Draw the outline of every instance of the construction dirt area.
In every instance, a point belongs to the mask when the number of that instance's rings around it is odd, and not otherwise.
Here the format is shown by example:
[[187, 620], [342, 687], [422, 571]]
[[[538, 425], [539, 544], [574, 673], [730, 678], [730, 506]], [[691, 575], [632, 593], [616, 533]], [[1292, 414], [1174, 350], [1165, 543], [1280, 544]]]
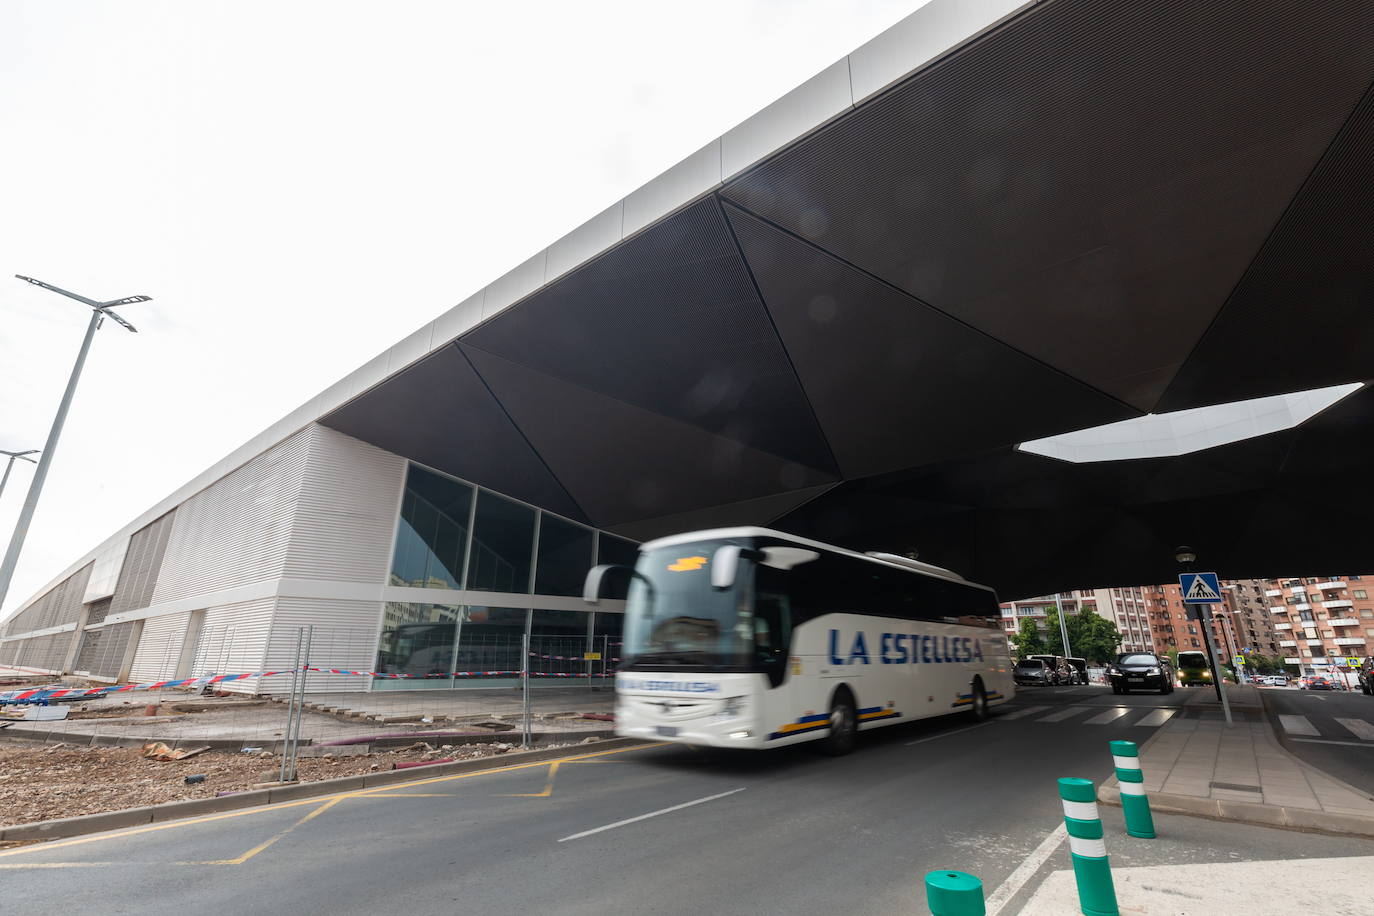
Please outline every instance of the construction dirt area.
[[[49, 707], [0, 706], [0, 827], [239, 792], [277, 781], [289, 708], [277, 698], [165, 690], [97, 696]], [[398, 765], [498, 756], [521, 748], [525, 721], [520, 697], [509, 691], [398, 691], [310, 696], [300, 711], [298, 782], [308, 782], [393, 769]], [[529, 714], [530, 744], [544, 747], [571, 745], [611, 736], [610, 696], [570, 690], [541, 690]]]
[[[208, 798], [278, 780], [280, 758], [267, 752], [248, 753], [224, 750], [206, 751], [180, 760], [166, 761], [147, 758], [141, 748], [73, 746], [62, 744], [39, 745], [16, 741], [0, 743], [0, 827], [184, 800]], [[439, 745], [417, 742], [409, 746], [362, 755], [303, 758], [298, 761], [298, 780], [308, 782], [393, 769], [397, 763], [496, 757], [520, 748], [518, 743]], [[187, 784], [187, 777], [204, 777]]]

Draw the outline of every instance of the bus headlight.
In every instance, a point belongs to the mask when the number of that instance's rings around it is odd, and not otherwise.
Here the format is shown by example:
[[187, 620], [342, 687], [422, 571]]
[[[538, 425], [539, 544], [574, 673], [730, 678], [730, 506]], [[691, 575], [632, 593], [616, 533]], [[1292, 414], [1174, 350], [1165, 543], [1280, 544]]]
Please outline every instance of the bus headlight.
[[736, 696], [725, 699], [721, 709], [718, 714], [720, 717], [727, 718], [740, 716], [744, 713], [746, 705], [746, 698], [742, 696]]

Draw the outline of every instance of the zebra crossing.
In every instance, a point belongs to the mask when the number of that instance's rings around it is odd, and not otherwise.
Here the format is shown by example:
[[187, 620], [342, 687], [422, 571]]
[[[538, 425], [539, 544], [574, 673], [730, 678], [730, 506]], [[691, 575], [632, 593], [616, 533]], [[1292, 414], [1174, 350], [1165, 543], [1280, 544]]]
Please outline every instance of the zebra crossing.
[[1374, 748], [1374, 723], [1363, 718], [1332, 716], [1313, 719], [1306, 715], [1294, 714], [1281, 714], [1277, 716], [1280, 727], [1286, 735], [1295, 740], [1350, 742], [1352, 738], [1362, 742], [1368, 742]]
[[1067, 723], [1088, 725], [1109, 725], [1131, 727], [1160, 727], [1180, 712], [1178, 708], [1157, 708], [1137, 706], [1072, 705], [1060, 707], [1048, 705], [1030, 705], [1009, 710], [998, 716], [999, 721], [1011, 721], [1021, 719], [1036, 723]]

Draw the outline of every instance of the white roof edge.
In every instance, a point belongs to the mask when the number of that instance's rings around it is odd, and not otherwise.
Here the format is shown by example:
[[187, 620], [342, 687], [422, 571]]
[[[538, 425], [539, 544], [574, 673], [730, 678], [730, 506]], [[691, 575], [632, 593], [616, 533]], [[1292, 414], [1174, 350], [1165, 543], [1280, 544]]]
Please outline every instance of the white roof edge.
[[747, 169], [762, 162], [1042, 0], [933, 0], [646, 183], [382, 352], [270, 426], [103, 541], [0, 620], [4, 622], [92, 560], [113, 541], [127, 537], [240, 466], [383, 381], [617, 245], [680, 211]]
[[944, 579], [968, 585], [988, 591], [994, 591], [991, 587], [970, 581], [950, 570], [930, 564], [903, 558], [888, 559], [889, 555], [859, 552], [780, 531], [756, 526], [738, 526], [724, 528], [708, 529], [667, 536], [640, 544], [641, 551], [711, 540], [739, 537], [771, 537], [869, 562]]

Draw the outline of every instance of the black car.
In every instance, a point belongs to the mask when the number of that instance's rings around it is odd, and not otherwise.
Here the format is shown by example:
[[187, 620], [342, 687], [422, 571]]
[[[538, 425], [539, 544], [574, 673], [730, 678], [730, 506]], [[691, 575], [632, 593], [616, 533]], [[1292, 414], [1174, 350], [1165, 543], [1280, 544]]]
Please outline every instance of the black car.
[[1087, 662], [1084, 658], [1070, 657], [1065, 659], [1066, 663], [1070, 670], [1071, 675], [1069, 683], [1072, 684], [1086, 685], [1090, 683], [1087, 668]]
[[1108, 667], [1106, 673], [1115, 694], [1125, 694], [1134, 689], [1153, 689], [1164, 695], [1173, 692], [1173, 672], [1167, 658], [1150, 653], [1125, 653], [1117, 656], [1116, 661]]
[[1052, 671], [1040, 658], [1029, 658], [1018, 661], [1013, 670], [1014, 684], [1026, 686], [1051, 686], [1056, 682]]
[[1362, 692], [1367, 695], [1374, 695], [1374, 655], [1364, 659], [1358, 671], [1358, 682]]
[[1027, 656], [1027, 660], [1038, 660], [1042, 661], [1048, 673], [1047, 683], [1057, 686], [1071, 683], [1071, 670], [1062, 656], [1039, 654]]

